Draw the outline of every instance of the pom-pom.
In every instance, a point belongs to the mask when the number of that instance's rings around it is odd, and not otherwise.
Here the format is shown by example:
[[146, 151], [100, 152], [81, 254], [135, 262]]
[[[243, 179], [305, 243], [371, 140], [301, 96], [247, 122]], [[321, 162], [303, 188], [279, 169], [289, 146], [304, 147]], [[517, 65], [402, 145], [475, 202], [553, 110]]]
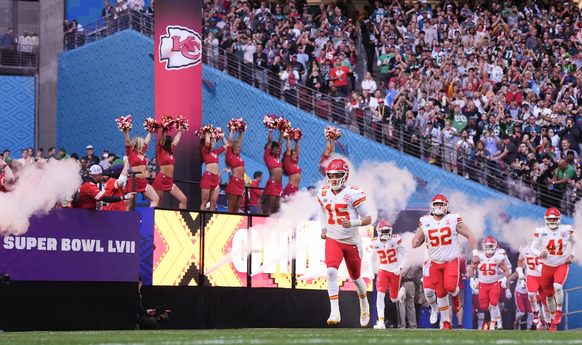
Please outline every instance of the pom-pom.
[[231, 119], [228, 124], [227, 127], [229, 131], [232, 130], [238, 132], [242, 132], [246, 131], [247, 127], [247, 123], [246, 122], [241, 119], [243, 118], [238, 119], [234, 118], [236, 119]]
[[342, 137], [341, 131], [333, 126], [327, 126], [324, 131], [324, 132], [326, 139], [337, 140]]
[[213, 126], [211, 125], [206, 125], [202, 127], [201, 127], [195, 131], [195, 135], [199, 136], [201, 138], [205, 138], [206, 133], [209, 133], [212, 137], [214, 134], [215, 130]]
[[281, 131], [285, 131], [291, 129], [291, 122], [281, 117], [280, 116], [277, 120], [277, 129]]
[[218, 142], [222, 134], [223, 136], [224, 134], [224, 130], [222, 128], [218, 127], [217, 127], [215, 129], [214, 127], [213, 137], [216, 142]]
[[288, 137], [292, 140], [296, 141], [297, 140], [302, 140], [302, 133], [300, 129], [296, 128], [290, 128], [284, 132], [284, 137]]
[[162, 122], [161, 120], [160, 126], [164, 132], [167, 132], [173, 129], [174, 127], [175, 121], [171, 116], [167, 115], [163, 115], [162, 118]]
[[160, 127], [158, 123], [152, 118], [150, 117], [151, 118], [146, 118], [146, 120], [144, 122], [144, 129], [148, 132], [155, 134], [157, 133]]
[[117, 119], [116, 120], [117, 125], [119, 129], [120, 130], [125, 132], [126, 131], [130, 131], [132, 128], [131, 115], [129, 115], [125, 117], [123, 116], [121, 116]]
[[189, 129], [189, 123], [188, 119], [186, 119], [181, 115], [175, 119], [175, 126], [177, 130], [183, 132], [187, 132]]
[[270, 114], [265, 116], [264, 115], [263, 122], [265, 125], [266, 129], [277, 129], [278, 127], [278, 121], [276, 117], [274, 115]]

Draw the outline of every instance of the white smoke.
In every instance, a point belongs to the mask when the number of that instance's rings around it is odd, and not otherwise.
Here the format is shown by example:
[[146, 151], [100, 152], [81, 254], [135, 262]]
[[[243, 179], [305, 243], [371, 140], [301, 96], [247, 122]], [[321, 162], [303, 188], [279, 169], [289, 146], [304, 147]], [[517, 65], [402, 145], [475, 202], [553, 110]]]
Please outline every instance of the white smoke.
[[[543, 218], [538, 219], [524, 218], [512, 218], [510, 212], [512, 204], [508, 199], [482, 199], [477, 202], [469, 200], [465, 194], [458, 192], [454, 192], [448, 197], [449, 203], [449, 210], [460, 214], [464, 222], [475, 235], [478, 242], [479, 248], [481, 248], [480, 243], [485, 236], [485, 232], [490, 225], [491, 229], [491, 234], [499, 241], [507, 243], [513, 251], [518, 251], [519, 247], [527, 243], [527, 239], [532, 237], [537, 226], [543, 225]], [[467, 247], [467, 241], [460, 235], [462, 246]]]
[[0, 232], [3, 236], [12, 235], [22, 235], [28, 230], [30, 217], [34, 215], [42, 215], [47, 213], [57, 204], [69, 200], [82, 183], [79, 173], [79, 166], [74, 160], [68, 159], [59, 161], [52, 159], [46, 163], [27, 166], [17, 173], [17, 180], [8, 193], [0, 193]]

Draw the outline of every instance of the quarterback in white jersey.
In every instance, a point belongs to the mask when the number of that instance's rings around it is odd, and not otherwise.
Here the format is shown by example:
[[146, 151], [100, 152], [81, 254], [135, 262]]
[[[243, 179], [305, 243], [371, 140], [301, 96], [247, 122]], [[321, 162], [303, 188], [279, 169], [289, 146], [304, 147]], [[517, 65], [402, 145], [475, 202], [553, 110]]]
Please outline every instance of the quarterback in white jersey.
[[[505, 289], [509, 272], [507, 267], [505, 251], [497, 251], [497, 242], [493, 237], [489, 236], [484, 239], [483, 244], [483, 251], [479, 252], [480, 263], [472, 263], [469, 272], [469, 276], [471, 280], [471, 287], [474, 291], [479, 289], [479, 298], [481, 310], [485, 310], [489, 309], [491, 314], [491, 323], [490, 330], [495, 330], [501, 321], [499, 305], [498, 304], [500, 297], [501, 288]], [[499, 281], [498, 272], [499, 268], [504, 274], [503, 278]], [[474, 278], [475, 274], [476, 269], [479, 275], [478, 280]]]
[[[563, 291], [563, 285], [567, 277], [568, 271], [568, 264], [572, 263], [577, 247], [578, 243], [571, 225], [561, 225], [561, 214], [559, 210], [555, 208], [551, 208], [546, 211], [545, 216], [546, 226], [538, 227], [534, 234], [534, 239], [531, 245], [530, 250], [532, 254], [542, 259], [542, 263], [541, 286], [546, 295], [547, 306], [553, 318], [549, 331], [557, 331], [557, 327], [561, 322], [562, 315]], [[569, 256], [566, 250], [567, 242], [572, 243]]]
[[373, 327], [376, 329], [385, 329], [384, 315], [385, 303], [385, 295], [388, 288], [390, 289], [390, 300], [395, 303], [400, 300], [401, 302], [406, 298], [405, 294], [404, 287], [400, 287], [401, 281], [401, 272], [408, 258], [408, 253], [402, 243], [402, 238], [398, 235], [392, 235], [393, 228], [389, 222], [385, 221], [381, 221], [377, 227], [378, 236], [371, 241], [370, 248], [373, 252], [374, 262], [379, 262], [379, 268], [377, 274], [377, 305], [378, 319], [377, 324]]
[[331, 307], [331, 312], [327, 324], [335, 324], [341, 322], [338, 297], [339, 289], [337, 277], [338, 269], [342, 261], [345, 260], [349, 274], [355, 285], [360, 301], [360, 323], [362, 327], [366, 327], [370, 319], [366, 285], [361, 276], [361, 260], [364, 251], [358, 228], [371, 224], [372, 219], [367, 208], [365, 192], [357, 187], [345, 185], [349, 175], [349, 166], [343, 159], [334, 159], [328, 165], [326, 173], [329, 185], [320, 188], [317, 197], [320, 207], [320, 219], [322, 230], [321, 236], [325, 241], [325, 257], [327, 268], [327, 284]]
[[448, 200], [442, 195], [436, 195], [431, 202], [431, 215], [421, 217], [419, 224], [420, 228], [412, 240], [412, 248], [418, 248], [426, 239], [430, 264], [430, 277], [435, 290], [443, 324], [442, 329], [452, 329], [449, 311], [449, 302], [448, 295], [452, 295], [454, 311], [458, 312], [461, 308], [461, 303], [459, 295], [459, 262], [460, 252], [458, 238], [459, 233], [467, 238], [473, 251], [473, 263], [479, 263], [477, 243], [474, 235], [462, 220], [460, 215], [448, 212]]

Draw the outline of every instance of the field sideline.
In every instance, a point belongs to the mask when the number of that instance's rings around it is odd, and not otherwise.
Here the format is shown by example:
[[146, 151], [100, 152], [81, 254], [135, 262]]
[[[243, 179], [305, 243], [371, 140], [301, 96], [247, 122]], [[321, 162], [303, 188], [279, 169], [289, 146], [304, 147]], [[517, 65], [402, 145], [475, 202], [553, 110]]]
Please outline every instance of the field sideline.
[[442, 344], [582, 344], [582, 331], [558, 332], [497, 331], [489, 332], [469, 330], [440, 331], [436, 330], [384, 330], [362, 329], [242, 329], [238, 330], [171, 330], [149, 331], [90, 331], [68, 332], [10, 332], [0, 333], [0, 344], [163, 344], [171, 345], [190, 344], [370, 344], [429, 344], [433, 345]]

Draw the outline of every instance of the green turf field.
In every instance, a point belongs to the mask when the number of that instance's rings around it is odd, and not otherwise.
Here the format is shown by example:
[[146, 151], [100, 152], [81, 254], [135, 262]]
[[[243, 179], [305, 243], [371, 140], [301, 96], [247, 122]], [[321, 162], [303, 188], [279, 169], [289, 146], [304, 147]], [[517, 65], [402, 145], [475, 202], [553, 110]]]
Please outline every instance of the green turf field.
[[182, 330], [160, 331], [95, 331], [73, 332], [50, 332], [0, 333], [0, 344], [162, 344], [170, 345], [189, 344], [366, 344], [375, 343], [398, 344], [429, 344], [433, 345], [442, 344], [582, 344], [582, 331], [559, 332], [495, 331], [491, 332], [462, 330], [445, 331], [431, 330], [383, 330], [361, 329], [244, 329], [242, 330]]

